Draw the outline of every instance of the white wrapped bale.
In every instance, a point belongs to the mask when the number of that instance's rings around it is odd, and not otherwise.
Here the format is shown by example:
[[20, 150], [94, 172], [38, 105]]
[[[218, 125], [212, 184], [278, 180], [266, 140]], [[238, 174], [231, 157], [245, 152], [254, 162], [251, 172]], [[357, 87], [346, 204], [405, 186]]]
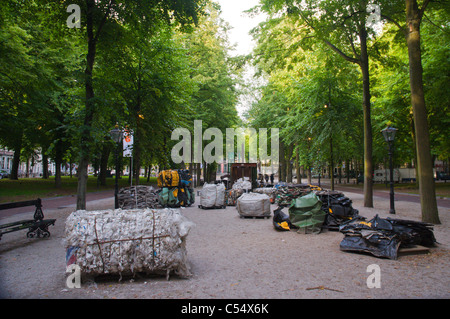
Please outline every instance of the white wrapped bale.
[[243, 177], [245, 178], [240, 178], [233, 184], [232, 189], [236, 189], [251, 190], [252, 188], [252, 183], [250, 182], [248, 177]]
[[118, 196], [119, 208], [124, 209], [133, 209], [156, 208], [160, 208], [161, 206], [158, 199], [158, 196], [155, 189], [152, 186], [139, 185], [135, 186], [127, 187], [119, 189]]
[[200, 196], [200, 206], [198, 207], [205, 208], [225, 208], [225, 184], [211, 184], [205, 183], [201, 191]]
[[190, 276], [189, 267], [187, 263], [186, 238], [191, 228], [194, 224], [185, 218], [178, 209], [163, 209], [125, 210], [119, 209], [115, 210], [93, 211], [75, 211], [67, 218], [65, 228], [65, 243], [67, 251], [66, 258], [67, 265], [76, 264], [81, 268], [81, 273], [89, 275], [112, 274], [128, 275], [140, 272], [156, 274], [167, 274], [167, 279], [171, 271], [182, 277]]
[[240, 216], [243, 217], [267, 217], [271, 215], [270, 208], [270, 200], [269, 196], [265, 194], [253, 193], [245, 193], [238, 198], [236, 207]]
[[225, 185], [223, 184], [217, 184], [216, 186], [217, 196], [216, 194], [215, 206], [218, 207], [222, 207], [222, 209], [225, 205]]
[[277, 193], [276, 194], [277, 189], [274, 187], [263, 187], [261, 188], [257, 188], [253, 190], [253, 192], [261, 194], [265, 194], [268, 195], [272, 203], [275, 201]]

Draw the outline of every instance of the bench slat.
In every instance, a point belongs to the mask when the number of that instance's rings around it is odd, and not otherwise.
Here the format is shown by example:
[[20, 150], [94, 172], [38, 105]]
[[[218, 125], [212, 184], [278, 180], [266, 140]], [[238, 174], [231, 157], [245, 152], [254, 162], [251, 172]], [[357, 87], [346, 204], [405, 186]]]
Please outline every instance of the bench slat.
[[30, 206], [42, 206], [41, 204], [41, 200], [39, 199], [35, 200], [31, 200], [27, 201], [17, 202], [6, 203], [0, 204], [0, 210], [4, 210], [8, 209], [15, 208]]

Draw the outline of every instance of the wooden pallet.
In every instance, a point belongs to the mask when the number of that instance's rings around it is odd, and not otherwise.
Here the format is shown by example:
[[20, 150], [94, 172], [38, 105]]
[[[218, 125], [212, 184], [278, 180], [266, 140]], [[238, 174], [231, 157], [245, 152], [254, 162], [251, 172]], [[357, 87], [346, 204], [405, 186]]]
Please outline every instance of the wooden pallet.
[[218, 209], [226, 209], [226, 205], [216, 206], [209, 207], [205, 207], [201, 205], [197, 205], [199, 206], [197, 207], [205, 210]]
[[266, 218], [268, 219], [272, 216], [268, 215], [262, 215], [252, 216], [244, 215], [240, 215], [240, 218], [247, 219], [264, 219]]
[[399, 248], [398, 253], [399, 256], [412, 255], [422, 254], [426, 254], [430, 252], [430, 248], [424, 246], [418, 245], [416, 245], [412, 247], [403, 248]]

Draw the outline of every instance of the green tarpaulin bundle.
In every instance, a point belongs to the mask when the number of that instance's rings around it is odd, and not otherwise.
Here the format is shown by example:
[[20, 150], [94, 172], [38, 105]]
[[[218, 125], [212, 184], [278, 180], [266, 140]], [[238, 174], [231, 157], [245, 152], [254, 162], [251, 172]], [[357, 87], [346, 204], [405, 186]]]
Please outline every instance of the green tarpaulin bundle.
[[312, 192], [308, 194], [297, 198], [292, 200], [291, 204], [289, 208], [289, 218], [291, 223], [295, 226], [299, 228], [298, 232], [313, 233], [320, 233], [323, 224], [325, 219], [325, 213], [322, 209], [322, 203], [318, 197]]

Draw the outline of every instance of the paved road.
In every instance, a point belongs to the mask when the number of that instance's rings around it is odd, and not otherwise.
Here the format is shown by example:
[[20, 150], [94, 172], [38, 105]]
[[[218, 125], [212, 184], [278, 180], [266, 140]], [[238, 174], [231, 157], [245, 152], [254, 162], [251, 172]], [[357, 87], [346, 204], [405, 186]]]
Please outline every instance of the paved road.
[[[42, 209], [45, 216], [46, 210], [51, 210], [61, 208], [65, 208], [71, 206], [76, 206], [76, 195], [69, 196], [65, 196], [48, 198], [42, 198]], [[5, 218], [11, 216], [15, 214], [25, 213], [29, 213], [34, 214], [35, 209], [34, 206], [24, 207], [16, 208], [0, 211], [0, 219]], [[109, 198], [114, 196], [114, 190], [105, 191], [90, 193], [86, 193], [86, 202], [97, 200]], [[29, 217], [32, 218], [32, 215]]]

